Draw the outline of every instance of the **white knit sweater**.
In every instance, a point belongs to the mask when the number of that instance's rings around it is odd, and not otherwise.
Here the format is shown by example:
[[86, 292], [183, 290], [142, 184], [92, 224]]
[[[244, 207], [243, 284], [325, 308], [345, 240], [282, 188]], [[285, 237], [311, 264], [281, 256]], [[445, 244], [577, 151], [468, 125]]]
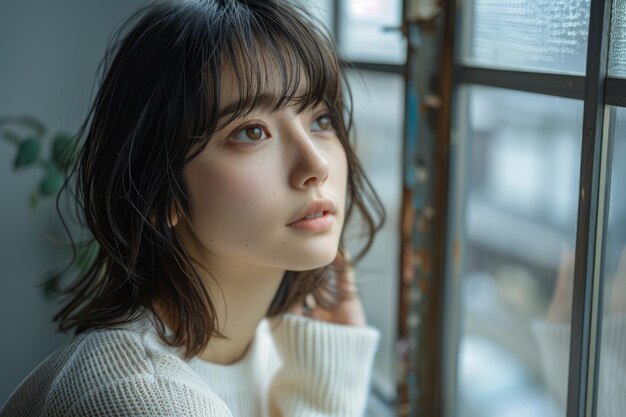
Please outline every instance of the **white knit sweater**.
[[271, 329], [276, 319], [263, 319], [259, 325], [249, 349], [239, 362], [228, 365], [210, 363], [197, 358], [185, 361], [181, 357], [182, 348], [170, 348], [159, 339], [149, 313], [141, 321], [120, 327], [87, 331], [56, 350], [25, 378], [12, 394], [0, 413], [1, 417], [68, 416], [200, 416], [222, 417], [267, 416], [275, 417], [308, 416], [361, 416], [365, 409], [373, 360], [380, 334], [374, 326], [360, 327], [329, 323], [287, 313], [277, 328]]

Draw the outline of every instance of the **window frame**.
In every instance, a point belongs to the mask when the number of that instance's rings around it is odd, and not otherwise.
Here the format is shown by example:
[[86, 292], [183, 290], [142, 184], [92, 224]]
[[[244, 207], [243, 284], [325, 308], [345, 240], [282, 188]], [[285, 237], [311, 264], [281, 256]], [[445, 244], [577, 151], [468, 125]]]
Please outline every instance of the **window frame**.
[[[443, 46], [448, 52], [452, 67], [449, 79], [452, 85], [451, 95], [444, 97], [445, 109], [455, 115], [461, 86], [479, 85], [577, 99], [584, 102], [576, 241], [576, 251], [572, 308], [572, 322], [566, 411], [568, 417], [596, 416], [602, 322], [604, 249], [608, 214], [608, 200], [611, 185], [609, 174], [612, 141], [607, 133], [612, 120], [609, 116], [608, 106], [626, 107], [626, 78], [611, 77], [607, 74], [611, 16], [613, 4], [610, 0], [591, 0], [585, 75], [578, 75], [497, 69], [463, 64], [460, 57], [461, 42], [470, 39], [467, 32], [471, 27], [460, 12], [463, 7], [472, 7], [472, 1], [448, 0], [446, 4], [448, 31], [453, 34], [447, 38], [454, 44]], [[455, 370], [459, 346], [459, 334], [457, 326], [450, 341], [442, 328], [439, 335], [448, 354], [439, 365], [438, 371], [443, 374], [451, 359]], [[456, 399], [456, 377], [453, 381], [445, 380], [439, 388], [441, 403], [433, 411], [444, 410], [443, 416], [454, 410]], [[450, 284], [444, 293], [446, 310], [455, 311], [453, 304], [459, 289]], [[452, 127], [449, 114], [447, 123], [442, 123], [449, 144]], [[443, 267], [445, 280], [449, 285], [451, 263], [447, 262]], [[448, 241], [445, 250], [451, 261], [452, 242]], [[452, 212], [447, 212], [446, 219], [451, 222]]]
[[[414, 95], [409, 91], [415, 91], [415, 84], [408, 76], [408, 57], [411, 49], [407, 44], [407, 52], [404, 63], [394, 63], [372, 60], [365, 61], [349, 59], [340, 62], [345, 68], [357, 70], [399, 75], [403, 77], [405, 88], [404, 100], [405, 104], [403, 134], [402, 142], [406, 143], [408, 110], [407, 104]], [[395, 347], [397, 352], [399, 346], [403, 346], [403, 340], [409, 337], [408, 333], [409, 311], [411, 302], [401, 295], [410, 292], [400, 284], [398, 298], [399, 302], [397, 308], [398, 314], [398, 336]], [[331, 9], [330, 35], [337, 48], [341, 51], [341, 46], [342, 14], [344, 10], [344, 3], [350, 0], [331, 0]], [[406, 406], [413, 400], [410, 394], [411, 388], [405, 383], [401, 383], [396, 392], [397, 397], [395, 404], [385, 402], [391, 411], [395, 406], [399, 416], [403, 414], [403, 410], [408, 412], [410, 407]], [[407, 0], [401, 0], [402, 16], [405, 16]], [[381, 28], [389, 31], [393, 30], [404, 31], [403, 27], [393, 28]], [[405, 357], [411, 356], [412, 350], [405, 350]], [[402, 337], [403, 333], [407, 337]]]

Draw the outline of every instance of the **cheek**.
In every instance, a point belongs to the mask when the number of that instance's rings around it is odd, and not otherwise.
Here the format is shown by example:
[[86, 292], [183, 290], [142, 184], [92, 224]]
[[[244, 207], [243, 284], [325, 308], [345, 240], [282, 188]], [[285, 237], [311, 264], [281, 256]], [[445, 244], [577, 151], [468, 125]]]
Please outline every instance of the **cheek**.
[[267, 198], [267, 193], [272, 196], [271, 190], [264, 189], [263, 184], [274, 183], [267, 180], [268, 173], [250, 169], [240, 164], [234, 164], [221, 166], [197, 164], [199, 165], [190, 167], [187, 178], [190, 188], [194, 217], [194, 223], [198, 226], [210, 227], [214, 230], [224, 229], [233, 230], [232, 226], [237, 225], [236, 231], [245, 229], [244, 225], [253, 222], [263, 213]]
[[334, 175], [341, 184], [338, 184], [339, 187], [342, 186], [345, 188], [347, 187], [347, 183], [348, 171], [349, 167], [348, 165], [347, 156], [344, 149], [339, 145], [340, 149], [335, 152], [335, 156], [331, 165], [331, 166], [334, 171]]

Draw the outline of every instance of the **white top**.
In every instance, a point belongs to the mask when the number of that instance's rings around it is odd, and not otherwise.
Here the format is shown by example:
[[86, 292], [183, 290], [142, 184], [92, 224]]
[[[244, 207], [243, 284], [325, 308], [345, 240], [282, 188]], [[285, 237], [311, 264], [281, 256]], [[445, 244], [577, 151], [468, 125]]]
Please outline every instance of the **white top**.
[[[186, 362], [182, 358], [182, 348], [168, 347], [157, 334], [149, 312], [138, 322], [122, 326], [88, 330], [57, 349], [23, 380], [10, 396], [0, 415], [25, 417], [44, 416], [199, 416], [223, 417], [268, 416], [274, 417], [311, 416], [361, 416], [365, 409], [374, 356], [380, 336], [379, 330], [371, 326], [361, 327], [329, 323], [288, 313], [284, 314], [282, 323], [272, 330], [276, 318], [264, 318], [259, 325], [249, 349], [240, 361], [229, 365], [214, 364], [195, 357]], [[166, 334], [171, 335], [171, 330], [166, 327]]]

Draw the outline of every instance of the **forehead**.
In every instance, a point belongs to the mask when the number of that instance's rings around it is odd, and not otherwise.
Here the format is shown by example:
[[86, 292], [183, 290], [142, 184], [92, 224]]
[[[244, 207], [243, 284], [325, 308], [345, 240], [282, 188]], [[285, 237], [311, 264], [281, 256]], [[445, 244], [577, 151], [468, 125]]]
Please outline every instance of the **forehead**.
[[274, 111], [294, 104], [299, 112], [323, 102], [333, 103], [339, 93], [340, 70], [331, 46], [320, 36], [306, 36], [298, 34], [261, 32], [256, 29], [245, 35], [233, 37], [220, 48], [217, 73], [208, 74], [209, 96], [222, 126], [261, 107]]
[[298, 113], [308, 107], [315, 106], [326, 99], [329, 92], [324, 89], [316, 92], [312, 89], [302, 66], [293, 69], [285, 75], [284, 68], [280, 69], [275, 65], [262, 66], [253, 77], [243, 75], [231, 66], [226, 66], [220, 74], [219, 93], [217, 100], [219, 104], [218, 117], [219, 125], [224, 126], [236, 118], [245, 116], [251, 112], [259, 109], [273, 111], [290, 106], [295, 106]]
[[[264, 107], [272, 107], [277, 106], [279, 102], [301, 99], [307, 95], [309, 83], [306, 77], [298, 76], [297, 84], [285, 78], [276, 68], [266, 67], [261, 70], [253, 80], [240, 75], [231, 66], [227, 66], [221, 71], [219, 87], [219, 102], [220, 116], [224, 116], [237, 111], [236, 103], [244, 101], [253, 102]], [[291, 70], [303, 74], [303, 68]]]

